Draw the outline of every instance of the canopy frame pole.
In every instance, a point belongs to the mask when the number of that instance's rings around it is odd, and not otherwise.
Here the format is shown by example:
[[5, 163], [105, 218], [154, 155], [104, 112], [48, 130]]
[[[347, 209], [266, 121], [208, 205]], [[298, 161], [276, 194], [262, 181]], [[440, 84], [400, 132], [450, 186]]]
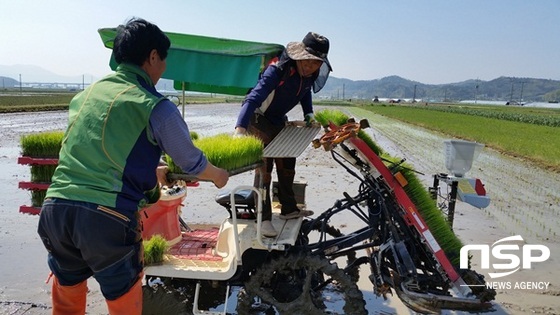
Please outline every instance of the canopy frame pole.
[[185, 82], [182, 82], [182, 114], [183, 120], [185, 117]]

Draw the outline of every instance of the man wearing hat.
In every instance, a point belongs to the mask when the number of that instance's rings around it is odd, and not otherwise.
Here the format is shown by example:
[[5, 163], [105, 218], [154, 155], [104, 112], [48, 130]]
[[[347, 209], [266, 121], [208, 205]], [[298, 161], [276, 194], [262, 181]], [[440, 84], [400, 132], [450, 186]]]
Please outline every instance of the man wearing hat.
[[[332, 69], [327, 56], [329, 48], [328, 38], [310, 31], [301, 42], [290, 42], [279, 58], [277, 62], [270, 64], [261, 75], [256, 85], [247, 95], [244, 101], [236, 124], [235, 135], [251, 134], [261, 139], [266, 147], [276, 137], [285, 125], [287, 118], [286, 114], [299, 103], [302, 107], [305, 121], [309, 124], [314, 121], [311, 90], [316, 93], [322, 89]], [[266, 192], [263, 210], [263, 219], [261, 231], [264, 236], [275, 237], [277, 233], [271, 223], [272, 213], [270, 190], [272, 169], [275, 163], [278, 180], [278, 198], [281, 205], [281, 218], [286, 220], [300, 217], [313, 215], [312, 211], [302, 210], [297, 207], [292, 186], [294, 182], [296, 158], [265, 158], [264, 165], [257, 169], [255, 176], [255, 187], [265, 187]], [[260, 183], [260, 175], [264, 182]]]

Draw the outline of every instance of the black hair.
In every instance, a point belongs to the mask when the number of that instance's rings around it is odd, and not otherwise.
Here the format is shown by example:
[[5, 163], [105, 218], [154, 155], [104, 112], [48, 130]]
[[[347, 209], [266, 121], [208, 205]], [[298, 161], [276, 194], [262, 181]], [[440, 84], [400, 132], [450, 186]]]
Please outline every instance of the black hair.
[[149, 56], [152, 50], [156, 49], [160, 57], [165, 61], [170, 45], [170, 41], [166, 34], [161, 31], [156, 25], [140, 18], [132, 18], [124, 25], [117, 26], [117, 33], [114, 41], [113, 52], [115, 59], [118, 64], [125, 62], [141, 66]]

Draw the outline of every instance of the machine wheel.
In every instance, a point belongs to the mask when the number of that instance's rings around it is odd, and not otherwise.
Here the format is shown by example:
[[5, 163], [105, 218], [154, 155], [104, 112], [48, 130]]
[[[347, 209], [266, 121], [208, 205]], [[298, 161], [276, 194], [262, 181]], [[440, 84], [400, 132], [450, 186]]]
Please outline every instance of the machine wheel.
[[[268, 309], [266, 314], [273, 314], [273, 311], [282, 314], [367, 314], [362, 293], [352, 279], [334, 264], [322, 257], [299, 254], [280, 257], [265, 264], [253, 273], [245, 285], [245, 296], [239, 298], [238, 308], [239, 314], [248, 314], [254, 311], [255, 307], [263, 308], [263, 303]], [[260, 299], [261, 305], [257, 307], [255, 302]]]
[[[304, 221], [304, 224], [313, 224], [310, 228], [311, 232], [316, 232], [320, 233], [324, 230], [326, 234], [334, 238], [345, 236], [340, 230], [329, 224], [324, 222], [324, 228], [321, 221], [310, 222], [308, 221]], [[359, 265], [351, 267], [357, 259], [356, 251], [349, 251], [346, 255], [346, 264], [345, 273], [350, 275], [352, 280], [357, 283], [359, 279]], [[306, 236], [306, 245], [309, 241], [315, 237], [309, 232]], [[315, 236], [316, 239], [320, 236]], [[332, 258], [331, 256], [327, 258]]]

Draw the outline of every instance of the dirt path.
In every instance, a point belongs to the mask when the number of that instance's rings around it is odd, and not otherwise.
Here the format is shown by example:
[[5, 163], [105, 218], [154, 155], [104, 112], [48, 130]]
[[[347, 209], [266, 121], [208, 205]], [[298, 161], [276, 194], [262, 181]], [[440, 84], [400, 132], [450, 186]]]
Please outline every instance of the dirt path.
[[[550, 314], [560, 313], [558, 262], [560, 258], [558, 229], [560, 209], [560, 176], [537, 169], [521, 161], [509, 158], [485, 149], [468, 175], [482, 178], [492, 199], [491, 207], [481, 210], [458, 203], [454, 229], [465, 244], [490, 244], [506, 236], [520, 234], [529, 244], [544, 244], [550, 248], [552, 257], [529, 270], [521, 270], [509, 277], [507, 281], [552, 281], [547, 290], [522, 290], [508, 289], [498, 290], [495, 314], [525, 314], [530, 310], [535, 313]], [[0, 314], [48, 314], [50, 287], [43, 282], [47, 275], [46, 254], [36, 234], [37, 217], [18, 213], [19, 206], [30, 202], [29, 192], [17, 189], [18, 181], [29, 180], [29, 167], [16, 164], [19, 153], [19, 137], [24, 133], [52, 130], [63, 130], [66, 124], [66, 113], [0, 114], [0, 187], [5, 193], [0, 201]], [[355, 111], [357, 117], [368, 117], [373, 128], [368, 131], [379, 144], [392, 155], [405, 157], [418, 171], [428, 174], [422, 177], [427, 186], [431, 184], [431, 174], [445, 172], [443, 150], [444, 137], [361, 111]], [[317, 211], [331, 207], [343, 190], [355, 191], [353, 180], [335, 164], [326, 152], [309, 148], [299, 157], [296, 180], [307, 182], [308, 188], [306, 192], [308, 208]], [[232, 131], [239, 108], [230, 104], [189, 105], [186, 112], [188, 125], [203, 136]], [[225, 211], [212, 200], [218, 191], [206, 182], [201, 187], [190, 190], [182, 216], [188, 222], [217, 224], [225, 217]], [[373, 295], [371, 285], [367, 281], [359, 283], [372, 314], [405, 314], [409, 313], [396, 296], [385, 301]], [[96, 281], [89, 281], [88, 314], [105, 314], [106, 309]], [[251, 174], [245, 173], [231, 179], [227, 189], [252, 182]], [[333, 222], [342, 229], [350, 231], [353, 224], [346, 222]], [[301, 113], [294, 112], [290, 118], [301, 119]]]

